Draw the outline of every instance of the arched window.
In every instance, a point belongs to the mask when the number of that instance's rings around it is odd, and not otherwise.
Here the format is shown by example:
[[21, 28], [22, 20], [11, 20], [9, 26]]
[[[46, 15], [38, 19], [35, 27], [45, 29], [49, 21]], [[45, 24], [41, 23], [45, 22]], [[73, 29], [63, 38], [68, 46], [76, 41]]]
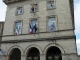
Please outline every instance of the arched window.
[[61, 52], [59, 48], [53, 46], [49, 48], [46, 55], [46, 60], [62, 60]]
[[10, 55], [10, 59], [8, 60], [21, 60], [21, 52], [18, 48], [14, 48], [11, 52]]
[[40, 54], [38, 49], [34, 47], [30, 49], [27, 56], [27, 60], [40, 60]]

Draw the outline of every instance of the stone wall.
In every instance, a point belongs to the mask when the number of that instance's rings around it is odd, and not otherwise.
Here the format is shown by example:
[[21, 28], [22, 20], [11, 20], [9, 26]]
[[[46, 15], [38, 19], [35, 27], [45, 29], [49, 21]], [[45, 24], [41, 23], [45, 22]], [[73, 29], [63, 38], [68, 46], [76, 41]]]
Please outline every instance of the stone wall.
[[[48, 21], [48, 17], [51, 16], [55, 16], [56, 18], [56, 25], [57, 31], [62, 30], [73, 29], [71, 16], [69, 2], [68, 0], [64, 1], [65, 0], [57, 1], [59, 0], [54, 0], [55, 6], [55, 8], [51, 10], [48, 10], [46, 6], [47, 2], [46, 0], [32, 0], [34, 1], [29, 0], [28, 1], [20, 2], [12, 4], [9, 4], [7, 8], [6, 18], [6, 22], [5, 23], [3, 35], [14, 35], [14, 22], [18, 20], [22, 20], [23, 23], [22, 28], [22, 34], [29, 34], [29, 24], [31, 19], [33, 18], [37, 18], [38, 20], [39, 29], [39, 33], [42, 32], [48, 32], [48, 25], [47, 27], [48, 23], [47, 25]], [[33, 2], [34, 3], [37, 2], [39, 3], [39, 12], [37, 12], [34, 14], [30, 12], [30, 6]], [[20, 7], [18, 6], [22, 6], [24, 10], [24, 13], [21, 15], [17, 15], [16, 17], [16, 11], [17, 7]]]

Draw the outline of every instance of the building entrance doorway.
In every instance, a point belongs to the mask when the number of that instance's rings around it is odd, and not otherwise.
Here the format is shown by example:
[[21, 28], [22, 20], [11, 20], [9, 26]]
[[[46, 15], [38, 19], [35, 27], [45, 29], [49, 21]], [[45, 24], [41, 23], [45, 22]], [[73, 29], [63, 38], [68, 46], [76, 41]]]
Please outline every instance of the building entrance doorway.
[[11, 52], [10, 55], [10, 59], [8, 60], [21, 60], [21, 53], [19, 49], [18, 48], [14, 48]]
[[38, 49], [34, 47], [30, 49], [27, 56], [27, 60], [40, 60], [40, 54]]
[[62, 60], [61, 52], [59, 48], [53, 46], [49, 48], [46, 55], [46, 60]]

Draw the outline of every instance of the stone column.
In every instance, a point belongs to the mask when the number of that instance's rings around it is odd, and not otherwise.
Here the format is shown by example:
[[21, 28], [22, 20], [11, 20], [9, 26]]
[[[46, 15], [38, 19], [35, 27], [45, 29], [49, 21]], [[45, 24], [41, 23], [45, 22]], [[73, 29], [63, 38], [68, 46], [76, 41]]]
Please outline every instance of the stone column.
[[46, 60], [46, 55], [44, 54], [40, 54], [40, 60]]
[[26, 60], [26, 56], [25, 55], [21, 55], [21, 60]]

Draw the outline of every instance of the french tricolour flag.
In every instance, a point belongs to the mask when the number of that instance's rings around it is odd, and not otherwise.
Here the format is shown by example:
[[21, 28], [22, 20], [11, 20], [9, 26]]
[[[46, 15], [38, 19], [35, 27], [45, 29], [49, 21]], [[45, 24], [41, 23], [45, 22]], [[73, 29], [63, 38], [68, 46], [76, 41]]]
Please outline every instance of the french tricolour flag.
[[33, 34], [33, 29], [30, 24], [30, 34]]

